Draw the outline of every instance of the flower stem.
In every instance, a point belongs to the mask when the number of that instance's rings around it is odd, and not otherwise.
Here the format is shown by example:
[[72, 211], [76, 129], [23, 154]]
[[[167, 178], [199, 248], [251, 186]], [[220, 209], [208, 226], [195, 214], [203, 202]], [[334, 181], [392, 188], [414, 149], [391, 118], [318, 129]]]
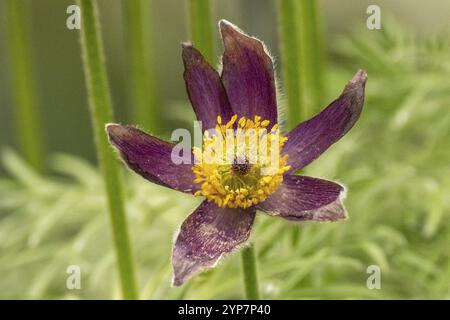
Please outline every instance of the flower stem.
[[246, 294], [246, 298], [250, 300], [256, 300], [260, 299], [259, 288], [257, 273], [256, 258], [254, 246], [252, 243], [251, 245], [247, 247], [242, 250], [242, 262], [244, 281], [245, 290]]
[[279, 0], [280, 37], [281, 41], [281, 53], [283, 69], [283, 79], [286, 90], [288, 109], [288, 125], [291, 129], [300, 122], [305, 120], [315, 113], [319, 108], [321, 104], [321, 95], [323, 95], [323, 51], [321, 45], [319, 27], [316, 4], [316, 0]]
[[17, 136], [19, 140], [21, 150], [25, 158], [30, 165], [40, 172], [44, 171], [45, 166], [44, 161], [43, 144], [41, 134], [42, 133], [38, 116], [38, 109], [37, 100], [33, 78], [34, 76], [31, 63], [29, 39], [26, 27], [27, 25], [26, 9], [23, 1], [18, 1], [10, 0], [6, 2], [8, 42], [12, 81], [12, 90], [16, 108]]
[[112, 120], [112, 109], [104, 61], [103, 50], [98, 18], [97, 4], [96, 0], [77, 0], [82, 12], [82, 27], [80, 32], [83, 57], [83, 62], [92, 120], [97, 149], [97, 154], [104, 179], [106, 190], [114, 243], [118, 264], [123, 299], [137, 299], [133, 263], [126, 220], [120, 172], [116, 158], [107, 140], [104, 128], [105, 124]]
[[211, 25], [211, 13], [210, 9], [209, 0], [189, 0], [189, 11], [190, 19], [191, 35], [193, 43], [196, 47], [203, 55], [208, 62], [214, 64], [215, 62]]
[[157, 132], [158, 124], [158, 109], [157, 111], [158, 102], [157, 93], [155, 89], [155, 82], [153, 76], [153, 66], [151, 61], [152, 53], [149, 47], [150, 31], [149, 2], [145, 0], [122, 0], [123, 8], [126, 25], [126, 31], [125, 35], [128, 44], [130, 73], [129, 91], [133, 108], [133, 118], [135, 122], [141, 124], [146, 128]]
[[282, 69], [285, 92], [287, 100], [288, 118], [288, 127], [291, 129], [302, 120], [306, 118], [305, 108], [302, 104], [300, 85], [300, 74], [299, 70], [300, 60], [300, 54], [297, 16], [296, 5], [297, 0], [279, 0], [279, 12], [281, 49]]
[[300, 0], [297, 7], [298, 13], [297, 17], [299, 22], [300, 50], [300, 82], [303, 100], [303, 104], [307, 110], [303, 113], [307, 116], [303, 120], [311, 116], [320, 109], [323, 92], [323, 65], [324, 59], [320, 36], [319, 25], [319, 21], [317, 9], [317, 0]]

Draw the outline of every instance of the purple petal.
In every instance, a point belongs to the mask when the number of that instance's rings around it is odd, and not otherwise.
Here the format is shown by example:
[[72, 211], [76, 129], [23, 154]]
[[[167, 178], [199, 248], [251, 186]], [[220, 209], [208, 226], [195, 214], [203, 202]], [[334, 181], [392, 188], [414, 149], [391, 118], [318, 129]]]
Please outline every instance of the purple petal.
[[319, 221], [333, 221], [346, 218], [346, 212], [341, 202], [344, 194], [344, 188], [340, 185], [334, 182], [305, 176], [290, 175], [286, 175], [281, 186], [263, 202], [256, 205], [257, 208], [273, 215], [296, 221], [314, 220]]
[[277, 115], [276, 94], [272, 59], [266, 52], [263, 45], [259, 40], [245, 35], [229, 22], [221, 19], [220, 27], [225, 50], [222, 59], [223, 68], [222, 75], [222, 80], [226, 90], [232, 109], [239, 117], [244, 116], [248, 118], [252, 118], [256, 115], [261, 116], [263, 119], [270, 120], [272, 124], [277, 123]]
[[175, 164], [171, 159], [171, 152], [174, 145], [147, 134], [137, 128], [115, 124], [109, 124], [106, 128], [110, 142], [116, 149], [120, 151], [120, 154], [125, 163], [134, 171], [150, 181], [182, 192], [193, 193], [199, 189], [198, 185], [193, 182], [195, 178], [191, 164]]
[[300, 124], [288, 134], [288, 139], [283, 150], [283, 154], [288, 154], [288, 164], [292, 166], [289, 172], [294, 172], [304, 167], [322, 154], [327, 149], [336, 142], [351, 129], [359, 117], [361, 112], [364, 101], [364, 92], [367, 75], [363, 70], [359, 70], [343, 90], [342, 94], [325, 109], [317, 115], [309, 120]]
[[183, 46], [182, 56], [185, 68], [184, 75], [188, 95], [198, 120], [202, 122], [204, 130], [214, 128], [217, 122], [217, 116], [221, 116], [225, 123], [232, 117], [232, 111], [224, 88], [219, 75], [215, 69], [211, 67], [198, 50], [188, 43], [184, 43]]
[[172, 260], [174, 272], [173, 284], [176, 286], [183, 284], [186, 280], [208, 268], [214, 267], [222, 257], [225, 254], [229, 253], [238, 246], [243, 244], [248, 240], [255, 215], [255, 209], [235, 209], [219, 207], [212, 202], [205, 201], [183, 222], [174, 246]]

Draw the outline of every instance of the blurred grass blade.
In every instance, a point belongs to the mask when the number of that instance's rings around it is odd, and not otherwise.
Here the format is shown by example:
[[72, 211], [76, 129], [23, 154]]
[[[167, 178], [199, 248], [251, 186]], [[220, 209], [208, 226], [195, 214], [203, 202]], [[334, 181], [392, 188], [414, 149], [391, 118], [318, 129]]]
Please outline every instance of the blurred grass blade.
[[97, 2], [93, 0], [78, 0], [82, 13], [82, 28], [80, 33], [84, 67], [93, 127], [96, 141], [98, 159], [102, 170], [106, 188], [113, 236], [117, 256], [123, 299], [133, 299], [137, 298], [134, 274], [134, 269], [128, 234], [127, 222], [125, 212], [121, 179], [117, 161], [108, 142], [104, 129], [106, 123], [112, 121], [112, 109], [105, 67], [102, 43], [98, 18]]
[[293, 128], [302, 120], [306, 118], [306, 109], [302, 107], [301, 101], [300, 80], [300, 54], [298, 29], [297, 4], [298, 0], [279, 0], [279, 23], [280, 41], [282, 65], [283, 82], [287, 101], [287, 124], [289, 129]]
[[324, 56], [321, 41], [321, 36], [319, 28], [319, 21], [317, 9], [317, 4], [316, 0], [299, 0], [297, 10], [297, 19], [299, 24], [300, 60], [300, 81], [302, 97], [302, 107], [308, 118], [319, 111], [321, 107], [321, 96], [324, 96], [323, 91], [323, 78]]
[[189, 0], [189, 9], [190, 23], [191, 35], [194, 46], [200, 51], [209, 63], [214, 65], [215, 61], [213, 43], [211, 24], [211, 18], [210, 5], [209, 0]]
[[15, 104], [15, 113], [17, 129], [17, 135], [20, 145], [21, 150], [26, 160], [37, 170], [42, 172], [44, 169], [44, 159], [42, 135], [38, 114], [38, 106], [35, 88], [34, 77], [30, 55], [30, 40], [27, 28], [27, 21], [26, 8], [23, 1], [9, 0], [5, 3], [7, 18], [8, 43], [12, 83], [12, 91]]
[[287, 123], [289, 128], [292, 128], [302, 121], [306, 120], [320, 110], [322, 104], [321, 97], [323, 94], [323, 72], [324, 58], [321, 44], [316, 0], [279, 0], [279, 10], [281, 51], [283, 79], [287, 97], [288, 117]]
[[157, 92], [155, 89], [155, 83], [152, 59], [152, 53], [150, 49], [151, 33], [150, 23], [151, 19], [150, 14], [149, 2], [145, 0], [122, 0], [126, 28], [125, 36], [127, 41], [128, 55], [128, 61], [130, 76], [129, 88], [130, 100], [133, 112], [133, 121], [147, 129], [154, 131], [158, 131], [158, 101]]

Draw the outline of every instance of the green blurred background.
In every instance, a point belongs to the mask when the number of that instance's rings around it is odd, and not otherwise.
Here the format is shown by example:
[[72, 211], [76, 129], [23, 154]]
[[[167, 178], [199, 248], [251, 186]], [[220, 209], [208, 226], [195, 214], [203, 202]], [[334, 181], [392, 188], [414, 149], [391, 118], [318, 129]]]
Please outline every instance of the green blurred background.
[[[324, 105], [336, 97], [358, 67], [365, 69], [369, 75], [366, 104], [360, 121], [351, 133], [305, 170], [308, 175], [321, 176], [342, 181], [349, 189], [346, 204], [351, 219], [334, 224], [293, 224], [259, 215], [253, 236], [258, 252], [260, 275], [264, 297], [280, 299], [327, 298], [450, 298], [450, 109], [450, 2], [445, 0], [421, 1], [343, 1], [321, 0], [319, 4], [322, 38], [326, 55]], [[6, 1], [0, 0], [0, 140], [2, 159], [0, 182], [0, 298], [118, 298], [118, 286], [101, 178], [95, 166], [95, 153], [80, 54], [78, 31], [66, 29], [66, 9], [73, 1], [54, 0], [22, 1], [26, 4], [32, 66], [48, 172], [42, 175], [33, 171], [21, 157], [17, 139], [7, 32]], [[180, 42], [190, 39], [187, 3], [181, 0], [149, 1], [150, 44], [154, 77], [156, 85], [158, 126], [149, 128], [134, 119], [129, 87], [129, 63], [122, 5], [119, 0], [100, 0], [99, 5], [107, 66], [116, 120], [122, 123], [136, 124], [165, 137], [175, 128], [192, 126], [193, 115], [184, 89]], [[199, 200], [152, 185], [126, 172], [127, 208], [141, 298], [243, 298], [238, 255], [230, 256], [217, 268], [176, 289], [170, 287], [170, 253], [173, 233], [183, 218], [194, 209]], [[224, 17], [265, 42], [280, 68], [278, 8], [275, 0], [217, 0], [211, 2], [216, 56], [222, 51], [215, 22]], [[71, 264], [80, 265], [82, 272], [82, 290], [66, 290], [66, 267]], [[380, 265], [382, 272], [382, 290], [368, 290], [366, 267], [373, 264]], [[368, 30], [366, 9], [372, 3], [381, 7], [382, 30]]]

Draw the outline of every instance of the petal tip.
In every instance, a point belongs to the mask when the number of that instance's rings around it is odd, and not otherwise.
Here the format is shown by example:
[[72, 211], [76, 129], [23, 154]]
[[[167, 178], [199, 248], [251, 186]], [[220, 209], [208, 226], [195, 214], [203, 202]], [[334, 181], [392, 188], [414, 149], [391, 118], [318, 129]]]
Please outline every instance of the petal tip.
[[192, 42], [188, 41], [183, 41], [182, 43], [181, 41], [182, 53], [183, 57], [185, 54], [185, 52], [188, 52], [192, 50], [193, 49], [193, 45]]
[[106, 123], [105, 126], [105, 131], [109, 133], [112, 130], [114, 130], [114, 127], [119, 126], [118, 124], [114, 123]]
[[287, 142], [284, 146], [283, 150], [284, 154], [289, 154], [289, 164], [291, 168], [287, 173], [292, 173], [304, 167], [316, 159], [332, 145], [341, 139], [355, 124], [359, 118], [362, 111], [365, 99], [365, 87], [368, 76], [365, 70], [359, 68], [354, 75], [346, 84], [340, 96], [314, 117], [300, 124], [289, 133]]
[[179, 286], [195, 276], [217, 266], [217, 265], [226, 255], [230, 254], [244, 244], [248, 240], [255, 215], [255, 209], [241, 210], [217, 207], [213, 202], [205, 201], [188, 217], [187, 217], [181, 226], [173, 246], [172, 257], [172, 268], [173, 272], [172, 285]]
[[345, 88], [345, 91], [354, 90], [364, 90], [366, 82], [368, 78], [367, 74], [364, 69], [359, 69], [348, 83]]
[[179, 287], [184, 283], [184, 279], [180, 278], [181, 277], [174, 276], [172, 279], [172, 287]]
[[199, 51], [193, 46], [191, 42], [182, 42], [182, 58], [184, 63], [187, 64], [195, 63], [200, 61], [203, 60], [203, 57]]
[[365, 84], [365, 81], [366, 83], [368, 77], [366, 71], [362, 69], [359, 69], [353, 77], [351, 81], [351, 82], [356, 83], [361, 83]]
[[368, 77], [366, 72], [362, 69], [359, 69], [345, 87], [342, 93], [341, 97], [345, 98], [351, 102], [350, 106], [354, 110], [358, 117], [363, 105], [365, 93], [364, 94], [366, 82]]
[[230, 29], [230, 28], [234, 29], [234, 25], [232, 23], [225, 19], [221, 19], [218, 24], [219, 24], [219, 27], [221, 31], [226, 31]]
[[237, 26], [234, 24], [224, 19], [219, 21], [219, 26], [223, 42], [224, 42], [225, 46], [230, 45], [235, 41], [245, 46], [261, 48], [258, 46], [261, 46], [265, 53], [268, 54], [266, 47], [263, 45], [262, 41], [255, 37], [249, 35]]
[[116, 137], [122, 136], [125, 130], [121, 125], [114, 123], [108, 123], [106, 124], [105, 125], [105, 130], [110, 140]]
[[172, 265], [173, 271], [172, 286], [177, 287], [181, 286], [188, 280], [194, 276], [205, 271], [210, 268], [210, 265], [202, 263], [195, 260], [189, 260], [187, 253], [182, 246], [177, 246], [177, 240], [173, 249], [172, 258]]
[[224, 40], [225, 41], [229, 39], [231, 39], [239, 35], [244, 35], [244, 33], [235, 25], [228, 21], [224, 19], [219, 20], [219, 26], [223, 41]]
[[340, 197], [333, 202], [317, 210], [316, 211], [313, 216], [313, 220], [316, 220], [320, 222], [329, 222], [342, 221], [348, 219], [348, 214], [342, 201]]
[[181, 45], [183, 49], [190, 47], [192, 47], [192, 42], [190, 41], [185, 41], [181, 42]]
[[115, 138], [117, 138], [119, 139], [130, 133], [128, 128], [124, 126], [117, 124], [113, 123], [109, 123], [105, 125], [105, 130], [107, 134], [110, 139], [111, 140]]

